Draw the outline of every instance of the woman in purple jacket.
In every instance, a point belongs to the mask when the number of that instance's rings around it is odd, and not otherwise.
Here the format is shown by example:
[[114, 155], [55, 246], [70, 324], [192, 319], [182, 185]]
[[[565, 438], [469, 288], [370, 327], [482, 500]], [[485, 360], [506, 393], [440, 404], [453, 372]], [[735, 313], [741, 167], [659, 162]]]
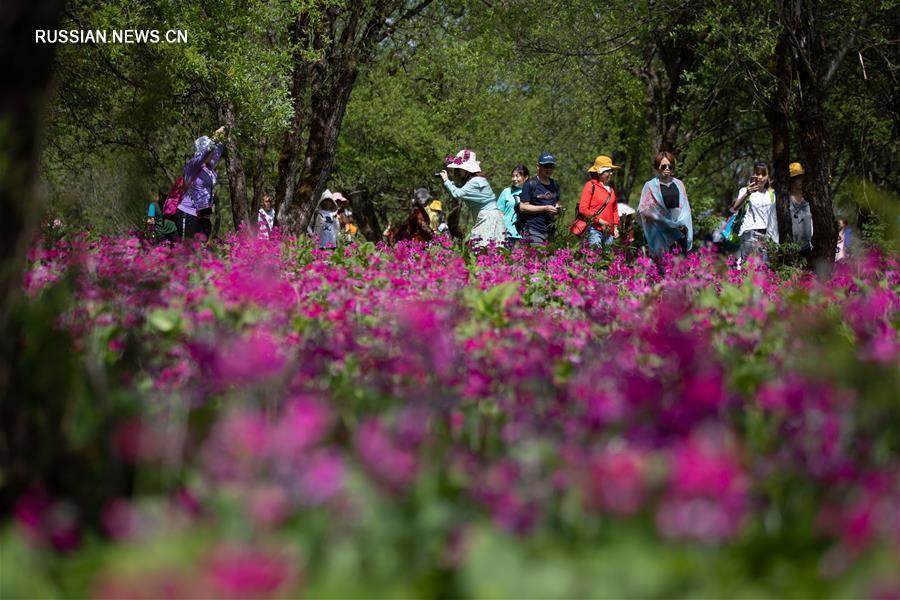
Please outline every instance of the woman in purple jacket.
[[215, 166], [222, 156], [224, 147], [220, 140], [226, 128], [221, 127], [216, 130], [211, 138], [203, 136], [195, 140], [195, 154], [184, 167], [183, 174], [186, 187], [176, 214], [176, 223], [179, 235], [184, 239], [190, 239], [199, 233], [208, 239], [212, 229], [212, 209], [213, 189], [217, 181]]

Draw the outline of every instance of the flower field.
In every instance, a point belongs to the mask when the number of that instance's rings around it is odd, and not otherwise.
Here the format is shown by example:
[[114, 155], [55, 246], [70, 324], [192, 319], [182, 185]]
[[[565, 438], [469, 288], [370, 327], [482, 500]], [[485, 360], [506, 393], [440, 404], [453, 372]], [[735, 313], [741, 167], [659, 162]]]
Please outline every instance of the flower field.
[[350, 246], [329, 255], [288, 239], [275, 244], [236, 237], [213, 249], [147, 246], [135, 238], [68, 239], [32, 250], [20, 318], [25, 333], [13, 448], [29, 448], [28, 459], [3, 474], [22, 488], [3, 530], [3, 597], [179, 598], [408, 597], [531, 598], [900, 597], [900, 400], [900, 275], [897, 258], [871, 255], [838, 267], [828, 283], [802, 275], [786, 281], [759, 263], [741, 271], [705, 252], [674, 260], [661, 271], [650, 260], [566, 249], [463, 254], [444, 237], [432, 245]]

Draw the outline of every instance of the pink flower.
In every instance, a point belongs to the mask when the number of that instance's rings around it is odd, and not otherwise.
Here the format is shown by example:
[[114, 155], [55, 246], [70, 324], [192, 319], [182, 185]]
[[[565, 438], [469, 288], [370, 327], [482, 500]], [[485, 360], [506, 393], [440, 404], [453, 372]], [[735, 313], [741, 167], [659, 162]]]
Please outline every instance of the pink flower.
[[312, 458], [301, 478], [301, 486], [305, 498], [312, 504], [320, 504], [330, 499], [340, 492], [343, 485], [345, 470], [344, 462], [339, 455], [331, 453], [323, 453]]
[[134, 464], [150, 460], [156, 456], [156, 444], [153, 433], [139, 419], [128, 419], [118, 425], [112, 437], [113, 452], [124, 461]]
[[646, 460], [641, 452], [630, 449], [611, 449], [603, 452], [594, 459], [590, 468], [590, 476], [589, 487], [590, 501], [611, 512], [630, 515], [638, 511], [642, 503], [644, 492], [644, 472]]
[[265, 484], [251, 489], [248, 501], [250, 515], [253, 521], [259, 525], [272, 528], [281, 524], [288, 517], [290, 510], [290, 500], [288, 494], [280, 485]]
[[222, 479], [245, 480], [251, 477], [262, 464], [269, 433], [269, 427], [263, 414], [250, 408], [233, 411], [221, 419], [206, 446], [204, 452], [207, 464], [214, 477]]
[[715, 542], [735, 536], [743, 524], [747, 509], [749, 484], [725, 432], [713, 430], [695, 433], [672, 451], [669, 490], [656, 512], [656, 521], [661, 533], [667, 538], [686, 538], [706, 542]]
[[282, 416], [273, 426], [267, 444], [267, 452], [274, 460], [291, 462], [303, 457], [306, 449], [324, 439], [328, 433], [332, 417], [330, 408], [320, 401], [312, 397], [303, 396], [292, 399], [288, 404]]
[[393, 489], [398, 490], [403, 488], [410, 484], [416, 476], [418, 468], [416, 456], [411, 452], [401, 449], [388, 434], [378, 420], [370, 419], [362, 424], [356, 437], [357, 451], [362, 461], [377, 478]]
[[101, 518], [104, 529], [109, 536], [116, 540], [124, 540], [133, 539], [139, 536], [142, 530], [142, 523], [140, 515], [128, 501], [123, 499], [114, 499], [106, 504], [102, 511]]
[[295, 571], [287, 557], [247, 547], [235, 546], [223, 546], [213, 551], [207, 562], [206, 571], [209, 577], [214, 594], [229, 598], [274, 598], [294, 583]]
[[264, 332], [257, 332], [249, 336], [234, 341], [226, 345], [219, 354], [215, 367], [215, 375], [220, 383], [227, 384], [245, 384], [259, 382], [278, 374], [283, 368], [285, 364], [285, 357], [280, 347], [272, 335]]
[[66, 501], [53, 501], [41, 486], [33, 488], [17, 501], [14, 510], [16, 523], [27, 539], [37, 546], [49, 546], [61, 553], [73, 551], [80, 545], [81, 537], [77, 507]]

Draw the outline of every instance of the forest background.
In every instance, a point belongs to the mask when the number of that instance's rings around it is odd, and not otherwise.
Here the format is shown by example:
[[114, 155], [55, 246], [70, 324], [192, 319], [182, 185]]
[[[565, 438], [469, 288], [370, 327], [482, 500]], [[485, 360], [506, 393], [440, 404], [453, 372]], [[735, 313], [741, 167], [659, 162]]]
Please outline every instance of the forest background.
[[[79, 1], [67, 3], [61, 29], [188, 29], [189, 44], [58, 45], [46, 140], [40, 161], [41, 193], [54, 219], [115, 234], [139, 227], [153, 193], [174, 181], [198, 136], [227, 125], [226, 155], [219, 169], [224, 231], [253, 222], [263, 193], [274, 193], [286, 229], [304, 232], [318, 196], [326, 187], [349, 195], [365, 237], [377, 242], [385, 225], [405, 213], [414, 187], [440, 191], [433, 173], [442, 167], [444, 156], [466, 146], [477, 153], [497, 194], [508, 184], [511, 168], [521, 162], [532, 169], [540, 150], [556, 154], [564, 203], [573, 207], [594, 156], [607, 153], [622, 167], [614, 183], [634, 206], [643, 182], [652, 176], [652, 156], [661, 146], [678, 154], [676, 175], [686, 182], [699, 231], [711, 231], [757, 160], [774, 161], [777, 191], [787, 185], [787, 162], [804, 162], [817, 224], [842, 216], [858, 226], [868, 239], [895, 241], [900, 167], [900, 102], [897, 83], [900, 10], [896, 1], [769, 0], [761, 2], [614, 0], [604, 3], [581, 1], [440, 0], [359, 2], [295, 0], [202, 0], [186, 4], [159, 0]], [[466, 231], [466, 215], [448, 204], [452, 232]], [[834, 239], [823, 234], [817, 246], [827, 249]]]

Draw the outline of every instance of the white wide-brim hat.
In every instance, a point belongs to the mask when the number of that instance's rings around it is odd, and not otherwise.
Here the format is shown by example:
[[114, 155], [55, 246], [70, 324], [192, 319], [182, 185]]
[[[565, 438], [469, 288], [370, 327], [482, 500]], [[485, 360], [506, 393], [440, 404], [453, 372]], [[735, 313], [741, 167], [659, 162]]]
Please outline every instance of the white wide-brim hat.
[[465, 149], [459, 151], [453, 160], [448, 162], [447, 168], [461, 169], [471, 173], [476, 173], [481, 171], [480, 163], [476, 160], [476, 156], [475, 152]]

